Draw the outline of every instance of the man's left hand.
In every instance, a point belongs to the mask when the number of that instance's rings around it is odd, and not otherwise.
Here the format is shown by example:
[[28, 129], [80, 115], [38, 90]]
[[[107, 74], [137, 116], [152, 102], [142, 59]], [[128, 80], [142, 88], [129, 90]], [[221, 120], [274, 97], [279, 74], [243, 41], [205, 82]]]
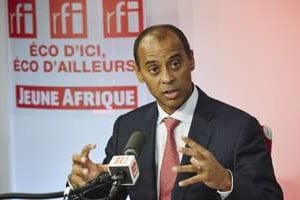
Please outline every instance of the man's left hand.
[[183, 141], [188, 145], [178, 150], [183, 154], [191, 157], [190, 164], [184, 165], [180, 165], [173, 167], [173, 171], [178, 173], [185, 172], [191, 172], [196, 174], [188, 179], [183, 180], [179, 182], [179, 186], [183, 187], [202, 182], [211, 188], [216, 189], [220, 191], [231, 191], [231, 176], [229, 172], [217, 161], [213, 154], [202, 146], [191, 139], [187, 137], [183, 137]]

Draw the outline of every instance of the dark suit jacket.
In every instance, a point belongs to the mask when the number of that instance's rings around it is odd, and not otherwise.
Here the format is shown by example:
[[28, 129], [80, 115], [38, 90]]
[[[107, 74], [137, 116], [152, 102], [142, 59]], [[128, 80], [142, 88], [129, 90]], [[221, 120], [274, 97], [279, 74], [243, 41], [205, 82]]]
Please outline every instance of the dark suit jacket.
[[[233, 190], [226, 200], [280, 200], [284, 198], [280, 187], [276, 181], [270, 155], [267, 150], [258, 121], [247, 113], [223, 103], [209, 97], [198, 88], [199, 96], [188, 136], [209, 150], [224, 167], [230, 169], [233, 174]], [[132, 132], [139, 131], [146, 133], [146, 144], [138, 160], [138, 164], [140, 171], [140, 176], [135, 186], [129, 187], [124, 192], [128, 193], [132, 200], [153, 200], [157, 199], [157, 186], [156, 182], [157, 176], [155, 156], [155, 150], [156, 124], [158, 116], [158, 111], [155, 101], [121, 116], [115, 122], [113, 134], [108, 143], [106, 149], [106, 158], [103, 163], [108, 163], [112, 156], [116, 154], [122, 154], [124, 147]], [[178, 181], [185, 179], [193, 175], [189, 173], [182, 173], [177, 176], [176, 183], [172, 193], [172, 200], [215, 200], [220, 199], [219, 194], [214, 190], [201, 183], [186, 187], [178, 187]], [[183, 156], [180, 164], [185, 164], [189, 163], [189, 157]]]

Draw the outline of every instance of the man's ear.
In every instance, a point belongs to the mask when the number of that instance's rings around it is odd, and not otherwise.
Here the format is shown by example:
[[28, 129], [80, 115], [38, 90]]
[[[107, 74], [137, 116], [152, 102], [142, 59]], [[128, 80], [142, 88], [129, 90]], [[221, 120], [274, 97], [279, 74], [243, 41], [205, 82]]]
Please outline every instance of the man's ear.
[[134, 66], [135, 73], [137, 78], [139, 82], [143, 83], [144, 81], [142, 75], [140, 71], [140, 67], [136, 64]]
[[193, 71], [195, 67], [195, 63], [193, 50], [191, 48], [190, 53], [190, 57], [189, 55], [190, 61], [191, 72], [192, 71]]

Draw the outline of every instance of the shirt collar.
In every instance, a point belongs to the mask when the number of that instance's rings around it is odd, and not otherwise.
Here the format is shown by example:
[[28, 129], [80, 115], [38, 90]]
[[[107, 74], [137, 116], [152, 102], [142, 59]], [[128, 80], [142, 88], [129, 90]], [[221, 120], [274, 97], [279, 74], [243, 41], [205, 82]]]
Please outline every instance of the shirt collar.
[[173, 113], [170, 115], [169, 115], [162, 109], [158, 103], [157, 102], [158, 112], [158, 124], [160, 124], [164, 118], [168, 117], [172, 117], [182, 122], [191, 122], [193, 115], [198, 99], [198, 91], [196, 87], [194, 86], [192, 94], [190, 96], [186, 102], [181, 106]]

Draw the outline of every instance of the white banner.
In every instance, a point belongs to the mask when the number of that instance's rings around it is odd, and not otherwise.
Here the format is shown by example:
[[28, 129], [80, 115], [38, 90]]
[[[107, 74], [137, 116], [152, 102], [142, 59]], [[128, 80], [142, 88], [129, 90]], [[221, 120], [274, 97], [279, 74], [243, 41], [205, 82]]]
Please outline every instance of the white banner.
[[84, 144], [93, 143], [98, 144], [98, 152], [92, 155], [96, 161], [101, 162], [104, 153], [104, 147], [112, 131], [113, 123], [116, 117], [123, 113], [136, 108], [152, 99], [143, 85], [138, 84], [133, 69], [133, 42], [135, 38], [144, 28], [144, 5], [142, 0], [18, 0], [8, 0], [8, 23], [9, 29], [8, 40], [9, 68], [11, 84], [11, 100], [14, 106], [12, 107], [13, 141], [14, 156], [13, 163], [14, 190], [19, 191], [37, 192], [57, 190], [62, 189], [67, 175], [71, 168], [71, 160], [72, 154], [81, 149]]

